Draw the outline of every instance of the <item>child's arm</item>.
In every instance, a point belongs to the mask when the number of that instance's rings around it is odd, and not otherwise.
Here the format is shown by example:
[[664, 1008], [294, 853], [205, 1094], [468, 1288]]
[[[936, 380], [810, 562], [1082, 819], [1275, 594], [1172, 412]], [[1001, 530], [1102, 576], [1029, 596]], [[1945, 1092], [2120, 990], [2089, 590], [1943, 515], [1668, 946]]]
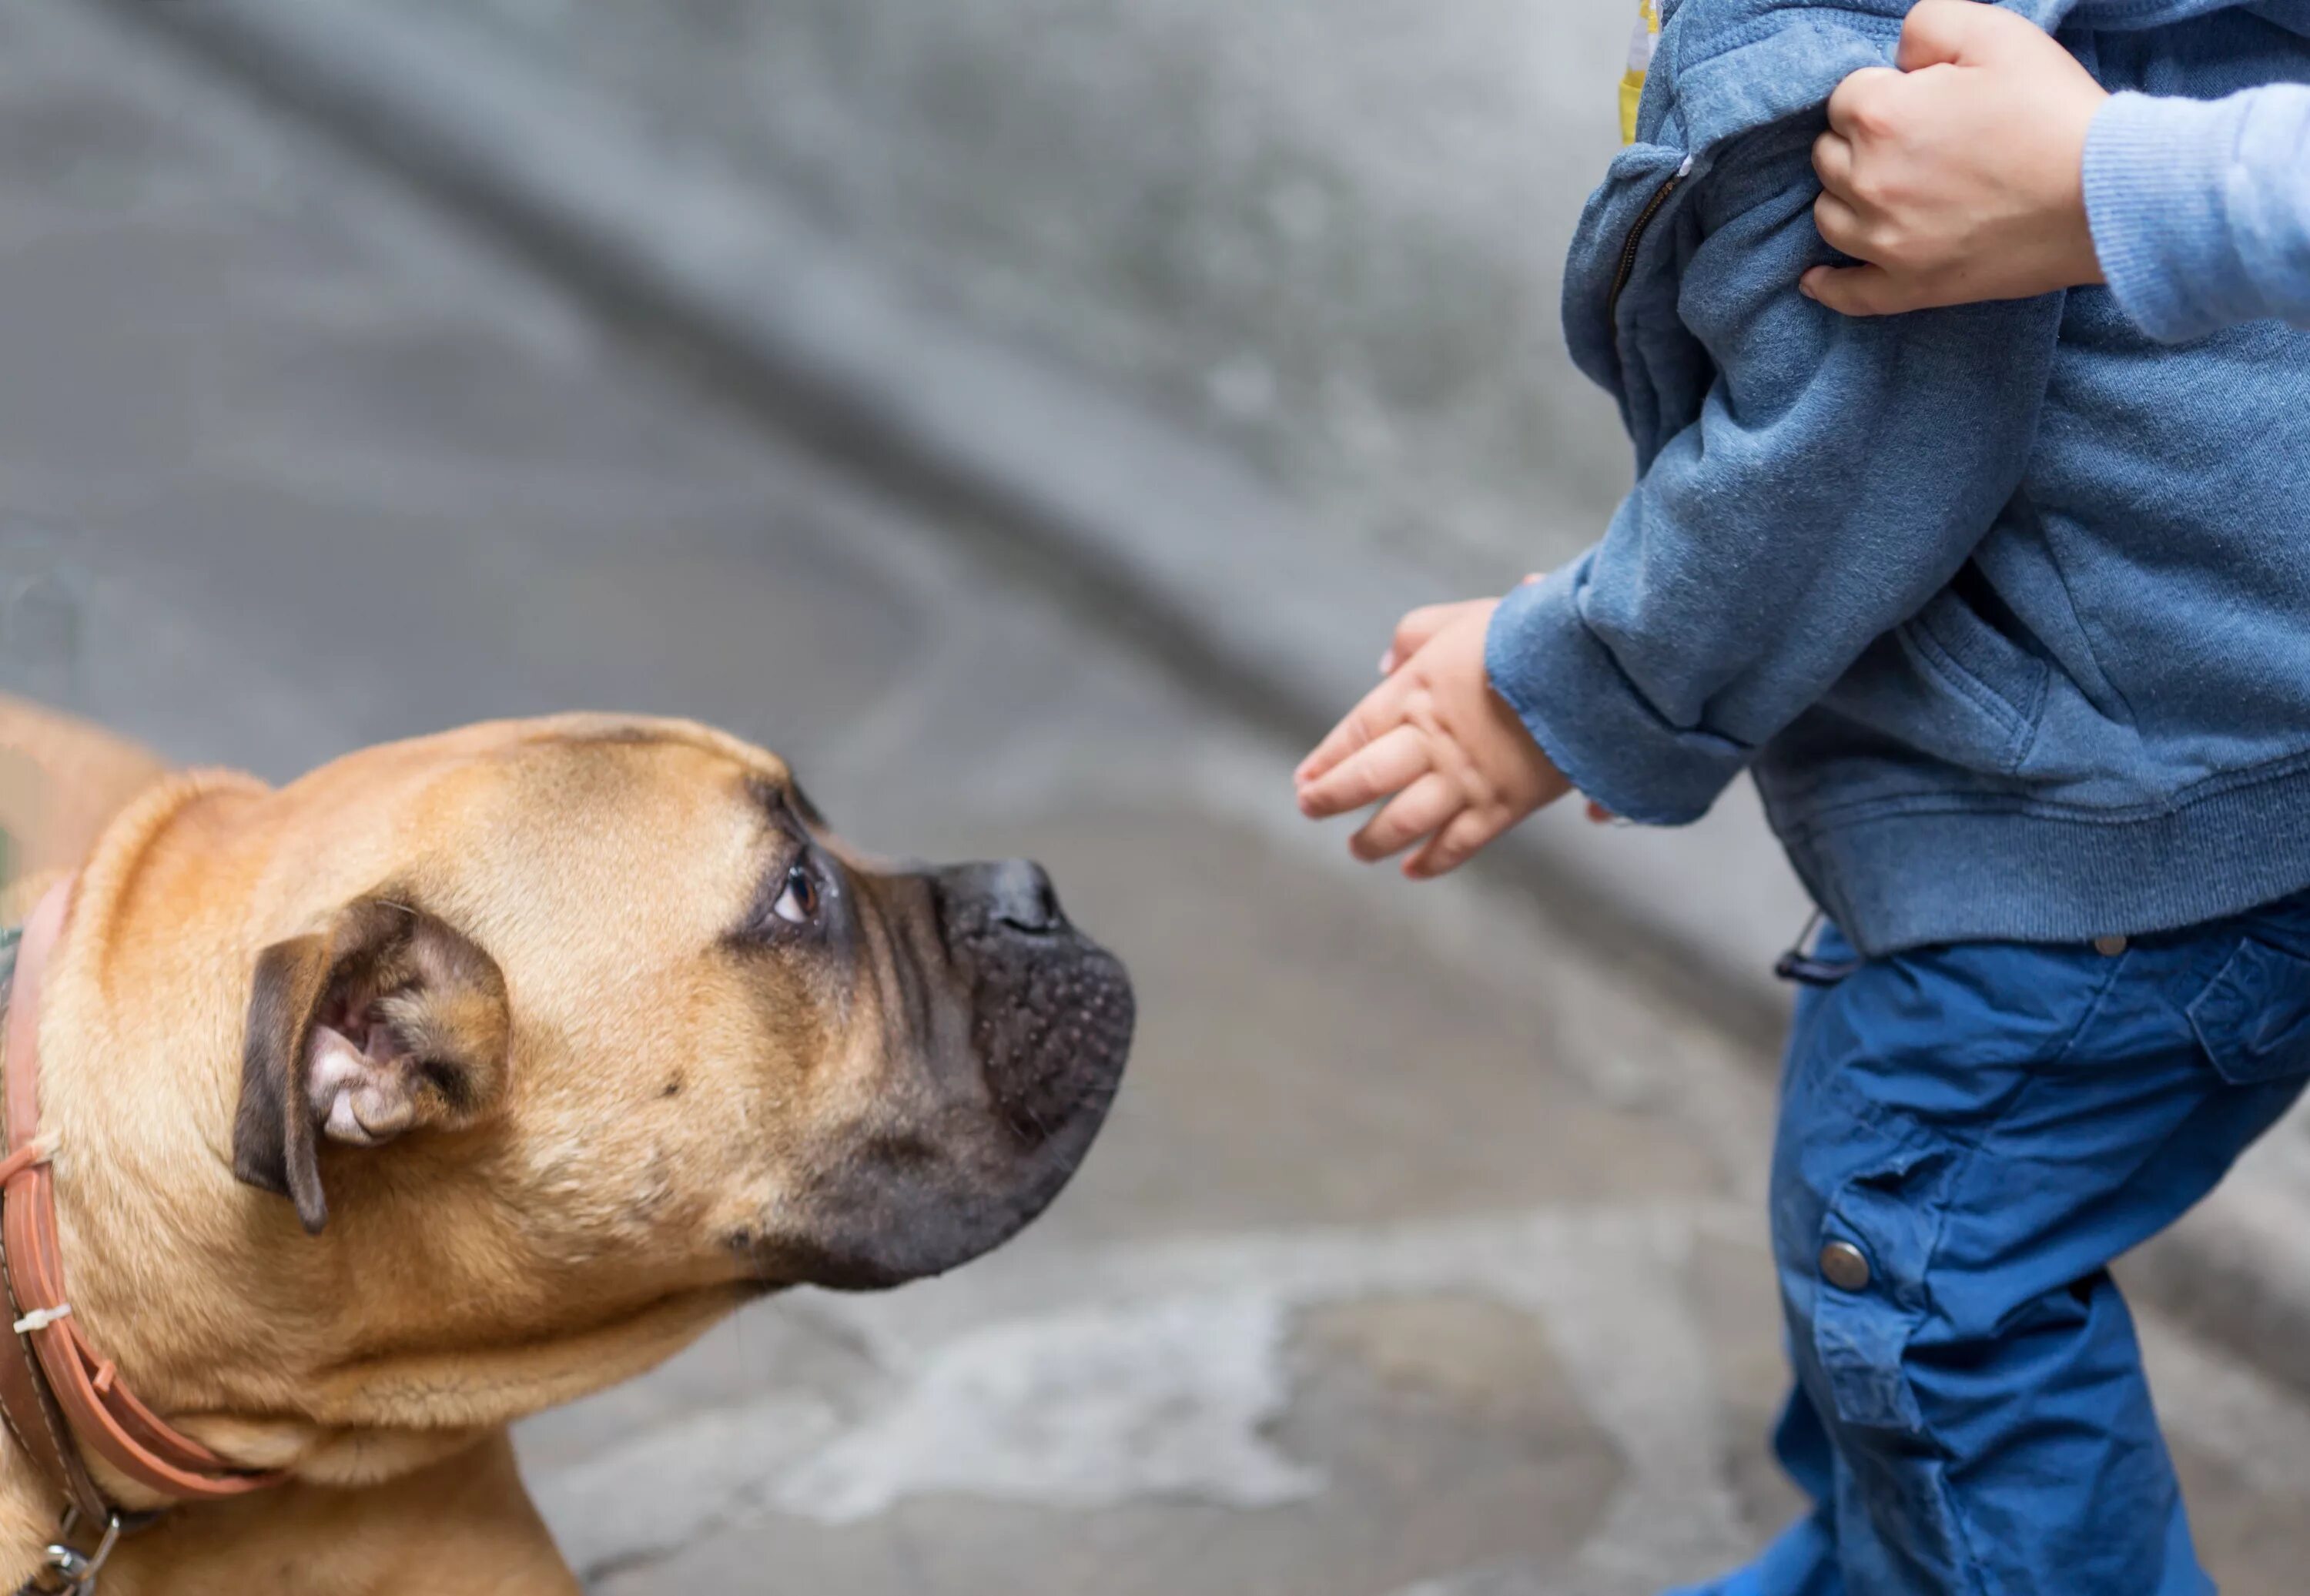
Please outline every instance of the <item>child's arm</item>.
[[1490, 679], [1559, 767], [1595, 800], [1633, 820], [1668, 824], [1694, 820], [1769, 739], [1824, 695], [1872, 642], [1913, 615], [1951, 578], [2011, 502], [2031, 453], [2062, 314], [2059, 299], [2017, 301], [1871, 321], [1849, 321], [1800, 296], [1796, 279], [1827, 255], [1813, 223], [1810, 126], [1770, 128], [1724, 160], [1696, 197], [1700, 234], [1683, 277], [1678, 314], [1711, 358], [1715, 374], [1698, 417], [1665, 442], [1595, 550], [1541, 584], [1509, 595], [1491, 625]]
[[[1489, 618], [1486, 664], [1490, 687], [1516, 715], [1550, 768], [1615, 812], [1649, 824], [1697, 820], [1769, 738], [1821, 697], [1871, 642], [1906, 620], [1950, 581], [2012, 498], [2032, 446], [2060, 314], [2059, 301], [2030, 300], [1874, 321], [1849, 321], [1801, 297], [1794, 285], [1804, 270], [1828, 258], [1813, 223], [1811, 143], [1819, 126], [1788, 123], [1724, 155], [1696, 196], [1698, 231], [1682, 280], [1678, 315], [1715, 368], [1701, 412], [1661, 447], [1598, 546], [1570, 567], [1509, 595]], [[1356, 733], [1376, 746], [1394, 727], [1366, 712]]]

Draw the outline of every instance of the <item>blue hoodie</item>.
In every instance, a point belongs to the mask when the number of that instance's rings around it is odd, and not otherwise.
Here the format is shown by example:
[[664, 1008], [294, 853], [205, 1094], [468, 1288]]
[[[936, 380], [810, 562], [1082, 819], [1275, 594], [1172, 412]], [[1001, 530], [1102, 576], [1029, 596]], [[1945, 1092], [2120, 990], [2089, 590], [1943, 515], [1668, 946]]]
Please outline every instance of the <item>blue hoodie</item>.
[[[1631, 820], [1666, 825], [1696, 820], [1741, 769], [1752, 769], [1773, 823], [1808, 888], [1865, 953], [1960, 940], [2071, 941], [2151, 932], [2225, 916], [2310, 885], [2310, 334], [2261, 322], [2175, 351], [2151, 343], [2103, 289], [1879, 320], [1845, 320], [1795, 291], [1803, 269], [1833, 259], [1813, 227], [1810, 151], [1828, 94], [1850, 70], [1890, 61], [1909, 0], [1668, 0], [1634, 144], [1617, 160], [1583, 216], [1566, 278], [1565, 326], [1575, 360], [1617, 398], [1636, 447], [1639, 480], [1595, 549], [1501, 604], [1489, 642], [1492, 683], [1581, 790]], [[2111, 88], [2210, 100], [2273, 81], [2310, 79], [2310, 0], [2011, 0], [2010, 7], [2049, 27]]]

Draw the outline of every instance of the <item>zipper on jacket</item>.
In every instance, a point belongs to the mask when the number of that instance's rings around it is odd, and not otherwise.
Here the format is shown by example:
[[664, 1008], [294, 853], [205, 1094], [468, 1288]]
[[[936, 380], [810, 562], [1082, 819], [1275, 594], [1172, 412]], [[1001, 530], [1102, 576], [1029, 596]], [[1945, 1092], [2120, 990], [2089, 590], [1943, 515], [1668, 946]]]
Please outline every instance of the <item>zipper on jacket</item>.
[[1607, 299], [1607, 322], [1617, 324], [1617, 307], [1631, 277], [1648, 227], [1692, 169], [1689, 157], [1655, 193], [1634, 221], [1626, 243]]

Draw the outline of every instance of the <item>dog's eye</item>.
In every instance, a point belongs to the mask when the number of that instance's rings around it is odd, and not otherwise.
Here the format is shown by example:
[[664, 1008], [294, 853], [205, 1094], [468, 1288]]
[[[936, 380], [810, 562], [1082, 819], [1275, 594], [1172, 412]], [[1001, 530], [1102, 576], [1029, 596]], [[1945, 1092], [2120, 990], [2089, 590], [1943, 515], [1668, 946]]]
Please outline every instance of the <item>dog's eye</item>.
[[782, 892], [773, 906], [773, 913], [781, 920], [798, 925], [808, 924], [815, 919], [821, 905], [821, 892], [816, 880], [805, 864], [797, 863], [790, 870]]

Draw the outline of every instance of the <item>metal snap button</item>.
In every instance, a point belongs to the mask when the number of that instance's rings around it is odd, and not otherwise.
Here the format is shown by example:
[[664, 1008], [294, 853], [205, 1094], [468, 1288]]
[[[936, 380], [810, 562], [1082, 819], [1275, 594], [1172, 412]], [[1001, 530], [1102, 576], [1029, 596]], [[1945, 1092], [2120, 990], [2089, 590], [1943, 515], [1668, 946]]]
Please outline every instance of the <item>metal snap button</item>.
[[2092, 944], [2097, 952], [2106, 958], [2116, 958], [2125, 954], [2130, 944], [2127, 937], [2120, 935], [2107, 935], [2096, 938]]
[[1872, 1271], [1866, 1254], [1856, 1245], [1841, 1240], [1830, 1242], [1822, 1248], [1819, 1261], [1819, 1273], [1829, 1284], [1844, 1291], [1858, 1292], [1866, 1288], [1871, 1281]]

